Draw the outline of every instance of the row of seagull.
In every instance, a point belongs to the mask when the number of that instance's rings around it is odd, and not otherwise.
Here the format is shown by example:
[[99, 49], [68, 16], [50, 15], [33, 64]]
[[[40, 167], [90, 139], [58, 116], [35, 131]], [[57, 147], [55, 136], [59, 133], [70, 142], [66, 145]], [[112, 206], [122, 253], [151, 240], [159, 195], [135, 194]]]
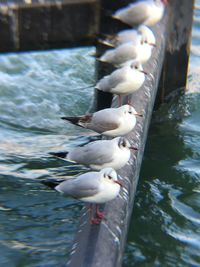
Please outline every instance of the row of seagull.
[[[131, 156], [131, 150], [137, 150], [124, 136], [133, 130], [136, 124], [136, 116], [143, 116], [133, 108], [128, 101], [128, 104], [121, 106], [121, 95], [128, 95], [137, 90], [144, 84], [146, 72], [143, 69], [142, 65], [150, 59], [153, 47], [156, 47], [156, 40], [152, 30], [147, 27], [153, 25], [160, 21], [163, 16], [167, 0], [142, 0], [117, 10], [112, 17], [119, 20], [132, 27], [138, 25], [138, 29], [130, 29], [119, 32], [117, 35], [107, 35], [105, 39], [99, 41], [110, 48], [98, 60], [114, 65], [117, 69], [109, 75], [102, 78], [95, 86], [96, 89], [115, 94], [119, 96], [119, 107], [105, 109], [94, 113], [76, 117], [62, 117], [62, 119], [78, 126], [89, 129], [106, 136], [115, 137], [111, 140], [103, 140], [95, 141], [67, 152], [50, 152], [51, 155], [70, 161], [85, 165], [94, 170], [66, 180], [57, 185], [55, 189], [65, 195], [91, 203], [90, 212], [90, 222], [93, 224], [99, 224], [104, 215], [99, 209], [98, 205], [116, 198], [119, 193], [122, 182], [118, 180], [116, 170], [121, 169], [129, 160]], [[93, 204], [97, 205], [95, 211], [93, 209]]]

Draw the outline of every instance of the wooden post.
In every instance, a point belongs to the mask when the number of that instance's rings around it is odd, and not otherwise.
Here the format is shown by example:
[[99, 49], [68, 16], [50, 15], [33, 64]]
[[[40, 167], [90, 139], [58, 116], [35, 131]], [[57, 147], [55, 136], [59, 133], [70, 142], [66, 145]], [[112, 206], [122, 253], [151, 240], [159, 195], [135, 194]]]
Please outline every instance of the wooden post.
[[190, 51], [191, 37], [191, 33], [193, 18], [194, 0], [170, 0], [168, 10], [169, 16], [169, 20], [167, 28], [167, 38], [165, 59], [161, 79], [159, 85], [159, 91], [157, 96], [156, 105], [157, 106], [164, 101], [166, 96], [177, 89], [183, 88], [184, 91], [186, 85], [187, 79], [188, 63]]
[[94, 45], [96, 36], [99, 29], [100, 8], [98, 0], [76, 0], [48, 1], [42, 2], [35, 0], [16, 0], [11, 2], [6, 1], [0, 4], [0, 52], [26, 51], [33, 50], [55, 49], [77, 46]]
[[[99, 36], [106, 34], [115, 34], [121, 30], [129, 28], [130, 27], [126, 25], [117, 20], [112, 19], [111, 15], [115, 12], [114, 11], [120, 8], [129, 4], [135, 1], [125, 0], [100, 0], [101, 2], [101, 12], [100, 27]], [[110, 107], [112, 100], [113, 96], [109, 93], [104, 92], [97, 90], [95, 92], [95, 98], [94, 105], [93, 109], [98, 110], [105, 108]], [[96, 68], [97, 74], [96, 72], [97, 80], [98, 80], [105, 76], [106, 75], [110, 74], [114, 69], [114, 67], [109, 64], [97, 61], [96, 64]], [[99, 43], [97, 43], [97, 56], [98, 56], [102, 55], [105, 50], [110, 49], [109, 47], [102, 45]]]

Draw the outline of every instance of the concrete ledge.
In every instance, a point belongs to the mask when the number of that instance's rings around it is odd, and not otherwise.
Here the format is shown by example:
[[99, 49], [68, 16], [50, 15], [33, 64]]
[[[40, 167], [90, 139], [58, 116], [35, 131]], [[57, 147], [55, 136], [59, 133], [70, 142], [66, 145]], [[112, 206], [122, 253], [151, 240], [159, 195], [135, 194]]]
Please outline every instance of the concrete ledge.
[[[121, 266], [128, 228], [134, 200], [145, 144], [154, 104], [164, 59], [165, 51], [167, 15], [161, 23], [153, 28], [156, 35], [157, 43], [157, 47], [154, 51], [152, 58], [144, 67], [149, 74], [143, 87], [132, 95], [132, 103], [137, 111], [143, 111], [144, 117], [138, 120], [136, 127], [128, 136], [130, 142], [139, 147], [139, 151], [133, 154], [131, 159], [127, 165], [117, 173], [122, 177], [124, 186], [119, 197], [115, 200], [105, 205], [104, 210], [107, 215], [106, 218], [99, 226], [89, 225], [89, 212], [87, 208], [84, 208], [82, 212], [81, 221], [72, 250], [68, 266], [73, 267], [103, 267], [116, 267]], [[116, 106], [118, 102], [113, 100], [113, 105]]]

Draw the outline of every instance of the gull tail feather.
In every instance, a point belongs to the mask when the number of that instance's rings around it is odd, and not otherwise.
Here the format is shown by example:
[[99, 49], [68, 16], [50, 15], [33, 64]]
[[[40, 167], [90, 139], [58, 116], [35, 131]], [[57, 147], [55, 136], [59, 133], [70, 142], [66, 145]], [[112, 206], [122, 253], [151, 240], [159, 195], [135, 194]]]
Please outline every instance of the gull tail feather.
[[64, 159], [68, 157], [67, 156], [69, 152], [50, 152], [49, 154], [56, 157]]
[[78, 124], [80, 123], [79, 122], [81, 118], [82, 117], [61, 117], [61, 119], [69, 122], [75, 125], [77, 125], [82, 126]]
[[65, 181], [65, 179], [45, 179], [47, 180], [42, 180], [41, 183], [52, 189], [56, 189], [54, 188], [59, 185], [61, 182]]

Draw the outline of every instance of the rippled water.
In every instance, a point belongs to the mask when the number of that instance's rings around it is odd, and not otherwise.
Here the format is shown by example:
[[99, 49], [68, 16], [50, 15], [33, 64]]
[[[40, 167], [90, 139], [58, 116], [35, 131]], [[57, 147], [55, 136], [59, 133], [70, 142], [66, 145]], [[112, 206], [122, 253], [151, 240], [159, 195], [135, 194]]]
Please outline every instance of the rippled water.
[[65, 198], [38, 182], [47, 178], [68, 176], [79, 173], [83, 168], [75, 165], [71, 166], [48, 156], [48, 152], [65, 149], [88, 141], [91, 132], [84, 131], [63, 122], [59, 117], [65, 114], [83, 114], [89, 109], [92, 103], [93, 89], [85, 90], [81, 88], [94, 83], [94, 60], [88, 55], [93, 51], [89, 49], [76, 49], [68, 51], [58, 51], [4, 56], [0, 56], [0, 180], [1, 185], [0, 190], [0, 266], [20, 266], [39, 267], [62, 266], [67, 262], [67, 256], [78, 220], [81, 204]]
[[[67, 114], [84, 114], [92, 104], [93, 91], [89, 89], [85, 90], [81, 88], [94, 83], [94, 60], [88, 55], [93, 52], [88, 48], [69, 50], [4, 56], [0, 56], [0, 206], [0, 266], [14, 267], [18, 266], [39, 267], [47, 267], [64, 266], [67, 261], [67, 257], [75, 229], [78, 221], [81, 204], [61, 196], [40, 183], [42, 179], [67, 176], [81, 172], [83, 168], [77, 165], [69, 165], [48, 156], [49, 151], [59, 151], [87, 142], [91, 136], [91, 132], [81, 130], [60, 120], [60, 116]], [[198, 64], [200, 55], [200, 13], [196, 11], [189, 82], [190, 93], [178, 96], [170, 102], [162, 106], [154, 115], [147, 144], [135, 206], [124, 261], [124, 267], [139, 266], [200, 266], [200, 185], [199, 181], [200, 173], [200, 85]], [[200, 0], [196, 2], [200, 7]]]
[[[195, 10], [195, 23], [193, 29], [192, 51], [190, 63], [190, 71], [188, 81], [188, 93], [185, 95], [178, 94], [175, 99], [164, 105], [154, 114], [145, 153], [132, 220], [124, 260], [124, 267], [139, 266], [168, 266], [173, 267], [200, 266], [200, 80], [199, 76], [200, 66], [200, 10]], [[195, 4], [200, 8], [200, 1], [198, 0]]]

